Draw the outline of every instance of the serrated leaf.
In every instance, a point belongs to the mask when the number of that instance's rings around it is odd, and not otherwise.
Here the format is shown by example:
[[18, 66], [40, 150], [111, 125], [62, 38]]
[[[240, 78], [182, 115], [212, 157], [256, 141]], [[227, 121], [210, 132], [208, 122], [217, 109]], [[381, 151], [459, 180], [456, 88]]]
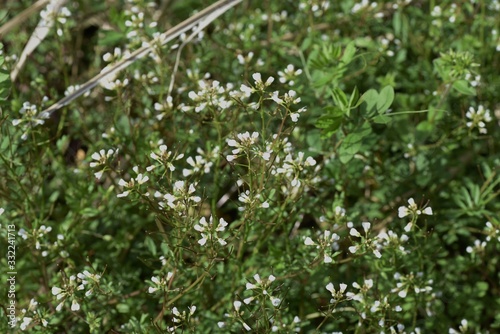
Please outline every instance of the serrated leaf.
[[470, 85], [468, 81], [464, 80], [458, 80], [453, 83], [452, 88], [459, 92], [460, 93], [466, 95], [475, 96], [476, 94], [476, 90], [472, 87]]
[[394, 99], [394, 91], [392, 86], [385, 86], [381, 91], [378, 96], [377, 101], [377, 111], [380, 115], [384, 113], [388, 110], [392, 103]]

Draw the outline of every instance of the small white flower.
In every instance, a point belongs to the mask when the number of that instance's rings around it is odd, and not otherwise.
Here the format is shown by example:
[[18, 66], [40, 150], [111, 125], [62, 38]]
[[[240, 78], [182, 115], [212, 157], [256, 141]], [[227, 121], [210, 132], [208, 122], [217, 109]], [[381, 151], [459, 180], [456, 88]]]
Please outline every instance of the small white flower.
[[270, 299], [271, 299], [271, 303], [276, 307], [280, 305], [281, 301], [281, 299], [277, 298], [271, 296]]
[[305, 245], [306, 245], [310, 246], [315, 245], [314, 241], [309, 237], [305, 237], [307, 238], [304, 240]]
[[361, 235], [355, 228], [351, 228], [350, 231], [350, 235], [353, 236], [357, 237], [361, 237]]
[[72, 301], [71, 309], [72, 311], [76, 311], [80, 310], [80, 304], [75, 300]]
[[51, 291], [53, 295], [57, 295], [61, 294], [61, 293], [63, 290], [57, 287], [52, 287]]

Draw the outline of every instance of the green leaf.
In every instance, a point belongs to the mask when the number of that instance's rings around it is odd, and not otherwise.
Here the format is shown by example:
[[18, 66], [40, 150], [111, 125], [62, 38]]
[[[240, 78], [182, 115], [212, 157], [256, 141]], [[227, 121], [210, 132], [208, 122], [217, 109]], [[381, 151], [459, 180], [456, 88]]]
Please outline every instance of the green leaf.
[[362, 145], [363, 138], [369, 135], [372, 130], [370, 125], [368, 122], [364, 122], [362, 126], [358, 128], [353, 132], [347, 135], [344, 140], [340, 146], [339, 151], [339, 158], [341, 162], [345, 164], [345, 163], [349, 162], [360, 149]]
[[394, 99], [394, 92], [393, 87], [389, 86], [385, 86], [382, 90], [378, 96], [377, 101], [377, 111], [380, 115], [384, 113], [388, 110], [392, 103]]
[[466, 95], [475, 96], [476, 94], [476, 90], [472, 87], [470, 85], [468, 81], [464, 80], [458, 80], [453, 83], [452, 88], [459, 92], [460, 93]]
[[336, 105], [337, 105], [343, 109], [346, 109], [348, 105], [347, 98], [345, 94], [342, 90], [337, 87], [333, 89], [332, 88], [331, 94], [332, 92], [332, 97]]
[[343, 117], [337, 117], [329, 115], [322, 115], [316, 122], [316, 127], [323, 129], [324, 131], [322, 136], [323, 138], [332, 136], [339, 128], [340, 127], [342, 123]]
[[434, 121], [442, 119], [444, 116], [444, 110], [442, 109], [437, 109], [431, 106], [430, 105], [429, 110], [427, 115], [427, 119], [430, 121]]
[[391, 117], [390, 117], [386, 115], [378, 115], [372, 119], [373, 122], [379, 124], [387, 124], [391, 121]]
[[365, 116], [368, 116], [374, 112], [375, 110], [375, 106], [377, 103], [378, 97], [378, 93], [375, 89], [370, 89], [363, 94], [360, 100], [366, 103], [366, 107], [367, 115]]
[[147, 236], [145, 239], [144, 243], [145, 245], [153, 256], [156, 256], [157, 252], [156, 244], [155, 243], [151, 237]]
[[325, 115], [328, 115], [334, 117], [339, 117], [343, 118], [346, 112], [337, 106], [328, 106], [323, 109], [326, 111]]
[[476, 287], [478, 291], [477, 296], [479, 297], [483, 297], [486, 295], [489, 288], [489, 284], [486, 282], [477, 282], [476, 285]]
[[348, 163], [354, 156], [359, 150], [361, 147], [361, 142], [359, 139], [359, 137], [353, 134], [348, 134], [340, 146], [339, 151], [339, 160], [344, 164]]
[[310, 47], [312, 43], [312, 38], [310, 37], [306, 37], [301, 45], [300, 49], [303, 51], [305, 51], [309, 49], [310, 49]]
[[360, 98], [359, 97], [359, 91], [356, 86], [355, 86], [351, 95], [350, 98], [348, 107], [351, 109], [357, 108], [362, 102]]
[[130, 308], [128, 304], [122, 303], [120, 303], [116, 305], [116, 308], [119, 313], [128, 313], [130, 312]]
[[345, 64], [349, 64], [352, 60], [356, 52], [356, 48], [355, 47], [354, 42], [350, 42], [346, 47], [343, 55], [342, 56], [341, 61]]

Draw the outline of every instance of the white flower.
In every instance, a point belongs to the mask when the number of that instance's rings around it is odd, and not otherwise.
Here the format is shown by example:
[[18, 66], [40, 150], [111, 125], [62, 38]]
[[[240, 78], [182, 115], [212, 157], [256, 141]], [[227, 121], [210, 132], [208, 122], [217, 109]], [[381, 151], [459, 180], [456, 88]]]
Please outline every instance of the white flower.
[[353, 236], [357, 237], [361, 237], [361, 235], [355, 228], [351, 228], [350, 231], [350, 235]]
[[52, 287], [51, 291], [53, 295], [57, 295], [61, 294], [61, 293], [63, 290], [57, 287]]
[[80, 305], [77, 301], [73, 299], [72, 303], [71, 308], [72, 311], [76, 311], [80, 310]]
[[422, 213], [428, 215], [432, 215], [433, 213], [432, 208], [430, 207], [426, 207], [423, 211], [422, 209]]
[[307, 238], [304, 240], [305, 245], [306, 245], [310, 246], [315, 245], [314, 241], [309, 237], [305, 237]]

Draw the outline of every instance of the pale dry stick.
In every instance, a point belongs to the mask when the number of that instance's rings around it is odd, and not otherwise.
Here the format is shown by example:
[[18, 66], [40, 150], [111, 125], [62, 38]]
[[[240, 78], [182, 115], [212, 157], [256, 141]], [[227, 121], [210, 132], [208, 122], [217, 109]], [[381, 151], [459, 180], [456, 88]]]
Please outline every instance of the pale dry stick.
[[39, 22], [37, 26], [30, 37], [14, 68], [11, 73], [11, 80], [14, 82], [16, 79], [19, 72], [22, 68], [28, 57], [40, 44], [45, 38], [54, 24], [56, 19], [57, 14], [58, 14], [66, 0], [52, 0], [48, 6], [52, 5], [50, 9], [51, 13], [48, 13], [46, 18], [42, 18]]
[[6, 23], [0, 27], [0, 39], [11, 30], [24, 22], [35, 12], [40, 10], [48, 4], [51, 0], [38, 0], [38, 1], [26, 9]]
[[173, 89], [175, 81], [175, 76], [177, 72], [180, 60], [180, 56], [183, 48], [197, 35], [209, 24], [214, 20], [209, 16], [208, 15], [207, 19], [202, 19], [197, 27], [193, 31], [182, 43], [179, 47], [177, 51], [176, 59], [174, 65], [168, 90], [167, 96], [171, 96]]
[[[125, 58], [112, 65], [105, 68], [97, 75], [82, 85], [75, 91], [57, 102], [41, 112], [48, 117], [53, 112], [68, 104], [78, 97], [95, 87], [103, 79], [111, 77], [120, 71], [126, 68], [137, 60], [149, 54], [153, 50], [153, 45], [147, 45], [138, 49]], [[162, 46], [199, 24], [205, 27], [221, 15], [244, 0], [220, 0], [165, 32], [161, 35]]]

